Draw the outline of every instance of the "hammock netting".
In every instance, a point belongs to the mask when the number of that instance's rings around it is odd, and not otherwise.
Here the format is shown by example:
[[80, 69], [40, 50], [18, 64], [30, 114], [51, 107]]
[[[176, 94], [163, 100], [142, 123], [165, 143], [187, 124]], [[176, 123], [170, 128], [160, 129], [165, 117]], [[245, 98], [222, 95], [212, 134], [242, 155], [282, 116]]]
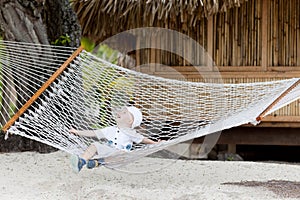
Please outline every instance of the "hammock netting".
[[[61, 73], [6, 130], [6, 134], [17, 134], [52, 146], [72, 154], [80, 155], [97, 138], [89, 138], [70, 134], [69, 129], [73, 127], [79, 130], [93, 130], [115, 125], [115, 121], [112, 115], [113, 110], [124, 106], [133, 105], [141, 109], [143, 116], [143, 123], [136, 131], [153, 140], [164, 139], [164, 142], [152, 145], [136, 144], [131, 152], [120, 151], [110, 157], [107, 167], [116, 167], [130, 163], [136, 160], [179, 143], [191, 140], [196, 138], [213, 134], [219, 131], [244, 124], [257, 122], [257, 117], [263, 117], [299, 98], [300, 92], [298, 83], [299, 79], [292, 79], [268, 82], [233, 84], [190, 82], [160, 78], [126, 69], [103, 60], [90, 53], [82, 50]], [[38, 91], [49, 78], [70, 56], [76, 49], [63, 47], [2, 41], [0, 49], [1, 71], [1, 127], [5, 126], [12, 116], [17, 115], [22, 106]]]

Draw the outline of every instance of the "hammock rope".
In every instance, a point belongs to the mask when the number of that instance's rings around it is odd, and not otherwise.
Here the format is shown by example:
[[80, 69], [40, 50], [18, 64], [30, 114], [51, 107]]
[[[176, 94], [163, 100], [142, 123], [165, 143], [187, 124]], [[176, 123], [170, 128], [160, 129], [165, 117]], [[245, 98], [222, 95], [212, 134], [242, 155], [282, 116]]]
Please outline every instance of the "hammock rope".
[[285, 80], [254, 83], [232, 84], [189, 82], [161, 78], [144, 74], [117, 66], [99, 58], [94, 55], [79, 48], [80, 49], [53, 46], [1, 41], [0, 46], [1, 81], [1, 129], [7, 133], [20, 135], [52, 146], [72, 154], [80, 154], [93, 142], [98, 139], [79, 136], [68, 133], [71, 126], [80, 130], [89, 130], [102, 128], [115, 125], [115, 121], [112, 115], [112, 110], [117, 107], [133, 105], [141, 109], [143, 114], [143, 123], [136, 131], [153, 140], [163, 139], [167, 141], [152, 145], [136, 144], [131, 152], [119, 152], [110, 156], [108, 166], [113, 168], [124, 165], [173, 145], [200, 137], [210, 135], [222, 130], [248, 123], [256, 123], [263, 117], [298, 99], [300, 95], [299, 78]]
[[41, 94], [42, 93], [48, 88], [50, 84], [52, 84], [63, 71], [67, 68], [70, 63], [83, 49], [83, 47], [80, 47], [67, 59], [65, 63], [63, 63], [63, 64], [40, 88], [15, 114], [2, 128], [2, 129], [5, 133], [9, 127], [28, 109], [32, 103], [38, 99]]

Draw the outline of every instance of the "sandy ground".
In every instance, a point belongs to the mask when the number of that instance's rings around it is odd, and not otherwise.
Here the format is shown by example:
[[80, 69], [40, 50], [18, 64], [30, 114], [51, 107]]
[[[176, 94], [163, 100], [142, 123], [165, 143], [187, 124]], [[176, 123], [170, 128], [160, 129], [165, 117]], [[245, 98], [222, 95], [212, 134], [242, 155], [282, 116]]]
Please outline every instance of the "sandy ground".
[[[20, 200], [49, 199], [60, 200], [87, 199], [91, 200], [98, 199], [178, 199], [182, 200], [187, 199], [210, 199], [257, 199], [300, 199], [300, 164], [282, 163], [242, 162], [234, 161], [214, 161], [178, 160], [170, 162], [170, 159], [147, 158], [140, 160], [139, 163], [131, 165], [130, 170], [120, 171], [108, 169], [104, 167], [91, 170], [83, 169], [78, 175], [71, 170], [69, 163], [69, 155], [61, 151], [48, 154], [40, 154], [32, 152], [16, 153], [6, 153], [0, 154], [1, 177], [0, 182], [0, 199], [16, 199]], [[142, 173], [132, 173], [138, 171]], [[150, 163], [156, 163], [154, 166]], [[156, 167], [157, 171], [153, 171]]]

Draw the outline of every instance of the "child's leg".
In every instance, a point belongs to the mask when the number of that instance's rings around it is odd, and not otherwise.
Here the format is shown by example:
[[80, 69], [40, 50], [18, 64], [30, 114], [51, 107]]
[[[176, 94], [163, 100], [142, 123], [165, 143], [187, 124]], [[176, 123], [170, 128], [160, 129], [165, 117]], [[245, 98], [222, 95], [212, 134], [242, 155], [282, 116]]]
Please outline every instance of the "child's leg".
[[93, 149], [90, 151], [91, 153], [95, 152], [94, 156], [90, 157], [87, 161], [87, 168], [91, 169], [96, 167], [100, 165], [105, 165], [105, 162], [104, 157], [108, 157], [107, 156], [112, 154], [119, 150], [116, 149], [111, 147], [104, 144], [102, 144], [95, 142], [97, 143], [93, 143], [93, 145], [96, 149], [97, 150]]
[[79, 172], [83, 167], [85, 165], [86, 165], [90, 158], [91, 158], [96, 154], [97, 150], [96, 146], [93, 144], [91, 145], [90, 145], [80, 157], [76, 155], [73, 155], [71, 158], [71, 163], [72, 167], [75, 172]]
[[82, 158], [86, 161], [87, 161], [92, 158], [96, 154], [97, 150], [96, 146], [93, 144], [91, 144], [85, 151], [81, 156], [81, 158]]

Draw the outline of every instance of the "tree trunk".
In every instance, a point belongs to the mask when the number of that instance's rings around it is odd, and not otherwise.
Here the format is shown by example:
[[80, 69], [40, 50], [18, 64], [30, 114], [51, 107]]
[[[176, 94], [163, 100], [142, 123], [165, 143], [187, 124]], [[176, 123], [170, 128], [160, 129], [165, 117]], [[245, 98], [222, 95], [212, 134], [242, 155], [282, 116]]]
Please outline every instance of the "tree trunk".
[[53, 42], [61, 36], [65, 36], [67, 35], [70, 39], [70, 43], [66, 45], [68, 46], [75, 47], [79, 47], [80, 43], [81, 35], [81, 31], [80, 26], [78, 22], [77, 17], [70, 5], [69, 0], [46, 0], [45, 2], [43, 16], [44, 21], [47, 26], [47, 32], [49, 40], [49, 41]]
[[[5, 40], [16, 41], [30, 43], [50, 44], [61, 36], [66, 36], [67, 34], [71, 41], [66, 45], [71, 46], [79, 46], [80, 42], [80, 26], [78, 25], [76, 16], [69, 4], [69, 0], [44, 0], [46, 1], [38, 0], [0, 0], [0, 26]], [[0, 151], [18, 151], [35, 150], [41, 152], [48, 152], [53, 150], [53, 148], [46, 145], [23, 138], [16, 136], [10, 137], [7, 141], [3, 141], [3, 133], [0, 139]], [[17, 77], [12, 74], [14, 83], [17, 84], [25, 81], [28, 79], [20, 79], [20, 77], [24, 77], [28, 78], [24, 70], [22, 75]], [[24, 93], [28, 93], [20, 84], [15, 88], [22, 88], [22, 90], [16, 90], [17, 96], [24, 96]], [[3, 76], [3, 84], [4, 84], [12, 80], [4, 80], [8, 78], [8, 76]], [[32, 68], [26, 70], [34, 70], [36, 61], [32, 60]], [[48, 77], [43, 77], [40, 73], [41, 79], [40, 77], [41, 82], [45, 82]], [[49, 76], [53, 73], [48, 69], [44, 69]], [[31, 92], [35, 92], [38, 88], [30, 88]], [[2, 102], [8, 98], [3, 95]], [[22, 99], [19, 104], [23, 104], [25, 103]], [[27, 49], [25, 45], [23, 49]]]

